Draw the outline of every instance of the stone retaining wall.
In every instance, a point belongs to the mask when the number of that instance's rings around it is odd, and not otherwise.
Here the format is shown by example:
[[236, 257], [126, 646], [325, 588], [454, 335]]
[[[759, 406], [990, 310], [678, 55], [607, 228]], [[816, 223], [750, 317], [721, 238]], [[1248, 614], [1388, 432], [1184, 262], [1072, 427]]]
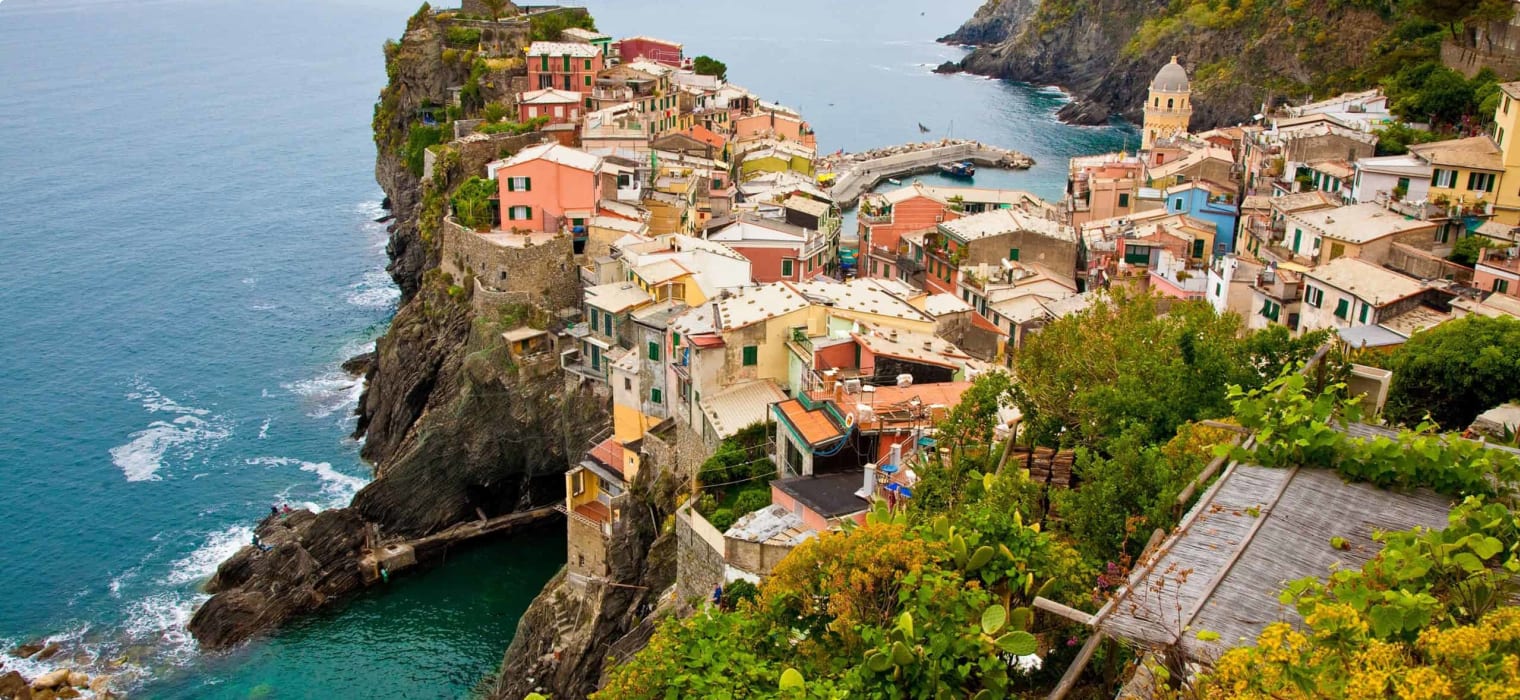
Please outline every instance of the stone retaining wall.
[[691, 509], [689, 503], [676, 511], [676, 525], [678, 545], [677, 558], [677, 594], [683, 601], [694, 598], [710, 599], [713, 590], [724, 582], [723, 536], [704, 518]]
[[580, 307], [580, 288], [573, 261], [573, 240], [567, 236], [558, 236], [543, 244], [518, 247], [498, 245], [461, 226], [449, 217], [441, 228], [442, 236], [440, 268], [462, 284], [466, 277], [473, 276], [478, 284], [508, 296], [496, 298], [517, 299], [524, 298], [550, 312]]

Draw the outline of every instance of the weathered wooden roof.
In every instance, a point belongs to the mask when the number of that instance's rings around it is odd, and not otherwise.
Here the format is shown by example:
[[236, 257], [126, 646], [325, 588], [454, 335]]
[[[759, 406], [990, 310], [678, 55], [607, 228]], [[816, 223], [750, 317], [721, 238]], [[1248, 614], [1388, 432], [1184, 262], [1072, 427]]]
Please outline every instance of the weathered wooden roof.
[[[1299, 622], [1295, 609], [1278, 603], [1278, 593], [1290, 581], [1309, 576], [1325, 577], [1333, 568], [1359, 567], [1382, 548], [1371, 539], [1374, 532], [1445, 526], [1452, 500], [1427, 490], [1404, 493], [1382, 490], [1368, 484], [1344, 482], [1336, 472], [1318, 469], [1273, 469], [1235, 462], [1221, 476], [1162, 545], [1137, 564], [1127, 586], [1095, 616], [1093, 624], [1107, 634], [1141, 646], [1159, 648], [1176, 643], [1192, 660], [1210, 662], [1229, 647], [1252, 643], [1264, 626], [1277, 621]], [[1344, 537], [1350, 548], [1340, 551], [1331, 546], [1331, 537]], [[1204, 642], [1196, 636], [1201, 630], [1218, 633], [1218, 640]]]

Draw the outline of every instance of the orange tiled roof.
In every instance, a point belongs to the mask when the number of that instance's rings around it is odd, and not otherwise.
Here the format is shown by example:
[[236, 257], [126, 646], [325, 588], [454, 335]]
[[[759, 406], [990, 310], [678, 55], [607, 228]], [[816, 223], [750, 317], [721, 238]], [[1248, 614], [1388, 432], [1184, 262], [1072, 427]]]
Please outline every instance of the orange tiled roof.
[[575, 512], [580, 515], [598, 523], [605, 523], [610, 522], [611, 513], [607, 506], [597, 501], [593, 500], [576, 506]]
[[588, 450], [588, 456], [617, 473], [619, 477], [623, 475], [622, 444], [617, 441], [615, 437], [610, 437]]
[[779, 403], [778, 407], [784, 417], [809, 445], [814, 445], [841, 437], [843, 433], [839, 426], [835, 424], [825, 411], [820, 409], [811, 411], [805, 409], [798, 400], [793, 399]]
[[720, 135], [700, 125], [696, 125], [679, 132], [696, 140], [700, 141], [716, 148], [721, 148], [726, 144], [726, 139]]

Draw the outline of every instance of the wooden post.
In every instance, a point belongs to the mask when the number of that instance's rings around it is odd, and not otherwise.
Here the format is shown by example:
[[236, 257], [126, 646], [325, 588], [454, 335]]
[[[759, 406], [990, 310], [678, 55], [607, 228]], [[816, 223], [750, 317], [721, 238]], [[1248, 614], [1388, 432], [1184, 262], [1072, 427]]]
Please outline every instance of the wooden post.
[[1074, 622], [1085, 625], [1091, 625], [1093, 617], [1091, 614], [1075, 609], [1037, 595], [1033, 602], [1033, 607], [1053, 614]]
[[1075, 686], [1081, 675], [1092, 658], [1099, 644], [1105, 635], [1101, 632], [1096, 631], [1088, 638], [1058, 684], [1047, 697], [1047, 700], [1063, 700]]

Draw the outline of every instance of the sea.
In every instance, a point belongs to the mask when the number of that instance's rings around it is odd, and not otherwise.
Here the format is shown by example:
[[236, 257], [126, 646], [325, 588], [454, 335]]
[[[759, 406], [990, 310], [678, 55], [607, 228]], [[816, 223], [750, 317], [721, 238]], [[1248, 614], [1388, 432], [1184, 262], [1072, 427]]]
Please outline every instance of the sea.
[[[452, 553], [444, 567], [398, 579], [227, 654], [202, 654], [184, 628], [215, 565], [251, 540], [253, 524], [275, 504], [318, 509], [342, 506], [372, 477], [351, 434], [361, 383], [340, 370], [342, 360], [369, 349], [394, 312], [400, 294], [385, 272], [385, 231], [369, 124], [375, 98], [385, 79], [381, 47], [418, 7], [414, 0], [0, 0], [0, 427], [0, 670], [32, 675], [62, 665], [110, 675], [116, 688], [143, 698], [467, 698], [497, 666], [525, 607], [564, 561], [564, 534], [553, 527]], [[685, 42], [687, 55], [708, 54], [727, 63], [730, 80], [804, 113], [818, 133], [820, 151], [852, 150], [941, 137], [973, 138], [1031, 154], [1039, 165], [1022, 172], [980, 171], [974, 184], [1060, 197], [1068, 156], [1134, 147], [1138, 137], [1128, 126], [1071, 127], [1052, 116], [1067, 98], [1057, 89], [930, 71], [965, 50], [933, 42], [975, 11], [979, 0], [659, 0], [590, 0], [599, 28], [615, 36], [654, 35]], [[54, 640], [63, 651], [41, 663], [8, 655], [16, 644]]]

